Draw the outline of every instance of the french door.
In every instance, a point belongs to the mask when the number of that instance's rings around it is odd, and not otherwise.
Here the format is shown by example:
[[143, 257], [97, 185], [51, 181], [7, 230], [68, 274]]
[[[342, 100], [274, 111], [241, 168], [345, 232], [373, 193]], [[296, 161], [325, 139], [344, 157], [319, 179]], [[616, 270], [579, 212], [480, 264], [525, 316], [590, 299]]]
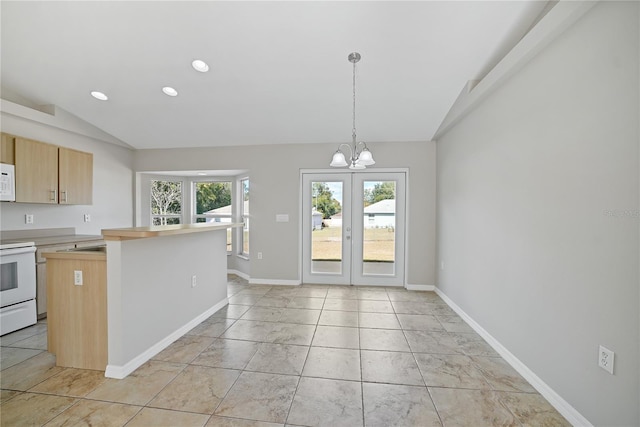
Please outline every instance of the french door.
[[406, 176], [404, 172], [375, 172], [302, 173], [302, 183], [303, 283], [350, 285], [404, 286], [405, 212], [405, 198]]

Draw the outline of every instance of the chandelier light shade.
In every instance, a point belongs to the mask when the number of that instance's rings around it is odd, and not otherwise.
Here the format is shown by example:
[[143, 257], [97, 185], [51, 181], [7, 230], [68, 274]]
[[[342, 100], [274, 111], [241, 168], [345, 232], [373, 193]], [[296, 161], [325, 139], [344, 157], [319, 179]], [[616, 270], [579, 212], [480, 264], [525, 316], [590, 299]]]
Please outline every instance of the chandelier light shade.
[[[374, 165], [375, 163], [371, 152], [363, 141], [357, 142], [356, 133], [356, 63], [360, 61], [361, 55], [356, 52], [349, 54], [348, 59], [353, 65], [353, 110], [352, 145], [345, 143], [339, 145], [338, 149], [333, 155], [330, 167], [349, 167], [349, 169], [364, 169], [368, 166]], [[349, 154], [349, 158], [347, 159], [342, 149], [344, 147], [348, 148]]]

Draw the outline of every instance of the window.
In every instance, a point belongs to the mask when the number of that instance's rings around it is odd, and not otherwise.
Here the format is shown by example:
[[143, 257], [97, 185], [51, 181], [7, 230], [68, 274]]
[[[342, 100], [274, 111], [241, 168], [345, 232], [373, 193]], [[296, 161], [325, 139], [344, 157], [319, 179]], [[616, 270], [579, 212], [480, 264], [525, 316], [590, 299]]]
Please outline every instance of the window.
[[[232, 182], [228, 181], [208, 181], [206, 182], [194, 182], [193, 185], [194, 194], [193, 199], [195, 204], [194, 209], [193, 222], [200, 223], [232, 223]], [[229, 227], [227, 230], [227, 250], [229, 253], [232, 249], [232, 231]]]
[[241, 179], [241, 184], [242, 198], [243, 202], [240, 207], [240, 215], [243, 223], [242, 242], [242, 255], [249, 255], [249, 232], [250, 228], [249, 199], [249, 178]]
[[151, 224], [156, 226], [163, 225], [180, 224], [182, 213], [182, 181], [174, 181], [151, 180]]

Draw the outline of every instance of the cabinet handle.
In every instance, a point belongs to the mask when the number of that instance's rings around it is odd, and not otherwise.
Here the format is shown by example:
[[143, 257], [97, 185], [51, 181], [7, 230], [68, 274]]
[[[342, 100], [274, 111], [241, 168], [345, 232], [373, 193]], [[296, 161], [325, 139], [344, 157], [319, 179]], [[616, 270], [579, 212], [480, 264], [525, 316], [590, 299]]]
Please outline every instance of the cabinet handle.
[[65, 190], [66, 191], [61, 191], [61, 194], [64, 195], [64, 200], [62, 201], [66, 203], [68, 201], [67, 198], [67, 191]]
[[51, 201], [57, 201], [57, 190], [49, 190], [52, 192], [52, 196]]

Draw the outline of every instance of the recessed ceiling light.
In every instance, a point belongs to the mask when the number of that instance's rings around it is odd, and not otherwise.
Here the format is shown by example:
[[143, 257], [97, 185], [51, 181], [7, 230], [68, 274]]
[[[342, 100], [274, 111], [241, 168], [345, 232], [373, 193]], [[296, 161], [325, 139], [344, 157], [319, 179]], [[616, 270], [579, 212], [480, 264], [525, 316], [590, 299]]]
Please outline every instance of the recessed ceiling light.
[[192, 63], [193, 68], [197, 71], [202, 72], [207, 72], [209, 70], [209, 66], [204, 61], [196, 59]]
[[93, 97], [99, 100], [104, 101], [108, 100], [108, 96], [103, 93], [98, 91], [92, 91], [91, 94]]
[[163, 87], [162, 90], [166, 95], [174, 97], [178, 95], [178, 91], [171, 87], [166, 86], [168, 87]]

